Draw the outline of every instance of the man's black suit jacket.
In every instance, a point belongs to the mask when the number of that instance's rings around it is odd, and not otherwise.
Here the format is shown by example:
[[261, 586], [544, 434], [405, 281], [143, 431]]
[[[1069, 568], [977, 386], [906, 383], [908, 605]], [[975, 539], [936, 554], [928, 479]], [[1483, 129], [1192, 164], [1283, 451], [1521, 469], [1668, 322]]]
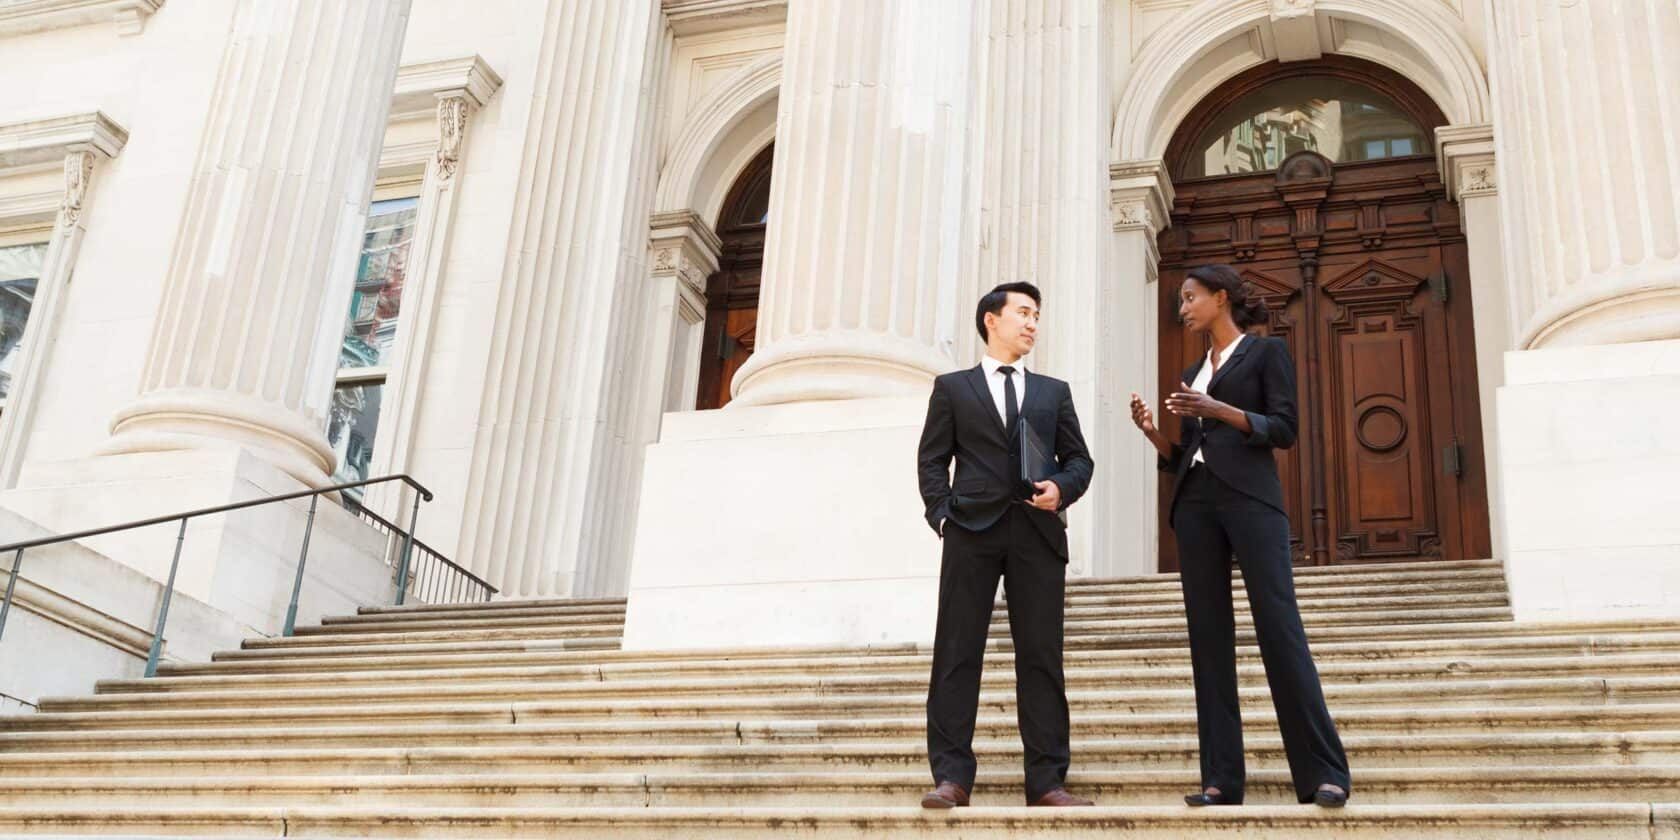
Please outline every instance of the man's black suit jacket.
[[[1175, 476], [1173, 507], [1197, 449], [1202, 450], [1205, 467], [1226, 484], [1286, 514], [1285, 500], [1272, 450], [1292, 448], [1296, 440], [1298, 426], [1294, 367], [1286, 343], [1280, 338], [1248, 335], [1214, 373], [1206, 390], [1210, 396], [1245, 412], [1253, 432], [1245, 434], [1231, 425], [1212, 419], [1180, 418], [1179, 443], [1173, 445], [1171, 457], [1158, 459], [1158, 468]], [[1201, 360], [1183, 373], [1183, 383], [1193, 383], [1206, 359]]]
[[[993, 526], [1015, 501], [1020, 467], [1010, 456], [1011, 442], [987, 384], [982, 366], [945, 374], [935, 379], [918, 454], [919, 483], [928, 524], [938, 533], [946, 519], [972, 532]], [[1068, 383], [1028, 371], [1020, 416], [1054, 452], [1059, 471], [1049, 479], [1058, 484], [1062, 510], [1077, 501], [1088, 488], [1095, 468], [1081, 433]], [[1064, 561], [1068, 560], [1065, 516], [1024, 505], [1023, 509]], [[948, 470], [953, 457], [957, 463], [953, 478]]]

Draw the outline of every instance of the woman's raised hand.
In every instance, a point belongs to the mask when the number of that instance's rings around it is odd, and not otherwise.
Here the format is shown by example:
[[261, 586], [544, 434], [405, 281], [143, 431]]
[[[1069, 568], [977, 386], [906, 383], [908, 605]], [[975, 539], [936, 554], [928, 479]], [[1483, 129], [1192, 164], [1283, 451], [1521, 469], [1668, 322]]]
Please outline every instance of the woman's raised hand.
[[1157, 431], [1152, 411], [1140, 396], [1134, 392], [1131, 396], [1131, 411], [1134, 424], [1147, 435], [1154, 435]]

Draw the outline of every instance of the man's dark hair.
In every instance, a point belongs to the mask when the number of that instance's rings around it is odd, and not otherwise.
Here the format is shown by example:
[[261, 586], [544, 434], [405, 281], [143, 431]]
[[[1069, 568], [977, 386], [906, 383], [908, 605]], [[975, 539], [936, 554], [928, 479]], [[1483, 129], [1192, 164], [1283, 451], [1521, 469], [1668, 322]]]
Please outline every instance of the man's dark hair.
[[1035, 306], [1042, 306], [1041, 294], [1036, 286], [1027, 282], [1013, 282], [998, 285], [980, 299], [976, 313], [976, 328], [983, 342], [989, 342], [989, 334], [983, 317], [988, 313], [1000, 314], [1007, 304], [1009, 292], [1014, 292], [1026, 295], [1034, 301]]

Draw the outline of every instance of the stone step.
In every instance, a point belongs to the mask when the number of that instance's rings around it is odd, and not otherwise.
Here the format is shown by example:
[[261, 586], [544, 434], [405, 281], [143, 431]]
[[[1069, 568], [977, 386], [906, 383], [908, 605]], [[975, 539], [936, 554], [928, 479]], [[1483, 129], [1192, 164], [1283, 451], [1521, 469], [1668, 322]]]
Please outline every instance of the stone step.
[[566, 601], [553, 602], [507, 601], [468, 604], [456, 603], [432, 605], [422, 610], [413, 610], [406, 607], [387, 610], [359, 612], [353, 615], [329, 615], [321, 619], [321, 624], [376, 624], [390, 622], [431, 621], [455, 619], [474, 620], [490, 617], [510, 617], [522, 615], [538, 615], [613, 618], [622, 618], [626, 611], [626, 601], [619, 600], [609, 603], [598, 603]]
[[[258, 638], [244, 640], [244, 649], [411, 645], [416, 644], [482, 642], [505, 645], [515, 641], [558, 640], [588, 640], [617, 642], [621, 627], [605, 625], [554, 625], [466, 628], [451, 625], [431, 630], [376, 632], [338, 632], [338, 628], [286, 638]], [[1308, 628], [1347, 626], [1388, 626], [1398, 624], [1486, 622], [1508, 622], [1512, 616], [1508, 606], [1458, 609], [1388, 609], [1332, 611], [1303, 610], [1303, 621]], [[1064, 624], [1064, 633], [1069, 642], [1081, 639], [1106, 639], [1120, 633], [1183, 632], [1184, 622], [1182, 608], [1155, 616], [1132, 619], [1071, 621]], [[991, 626], [993, 635], [1007, 635], [1007, 621], [999, 618]], [[1247, 613], [1239, 613], [1236, 620], [1240, 629], [1252, 625]]]
[[[826, 718], [905, 715], [925, 703], [925, 687], [886, 694], [865, 684], [775, 695], [719, 690], [661, 696], [645, 691], [619, 689], [600, 693], [581, 690], [595, 687], [560, 684], [541, 688], [525, 685], [474, 688], [316, 689], [270, 692], [221, 692], [105, 695], [41, 700], [39, 714], [187, 711], [230, 711], [248, 722], [288, 718], [303, 708], [340, 708], [345, 720], [361, 714], [400, 719], [407, 711], [444, 705], [479, 706], [507, 710], [521, 720], [649, 717], [690, 718], [716, 716]], [[1664, 702], [1680, 695], [1680, 675], [1641, 677], [1558, 677], [1325, 685], [1325, 697], [1332, 710], [1354, 705], [1375, 706], [1415, 703], [1431, 709], [1492, 703], [1605, 704]], [[1074, 689], [1068, 692], [1069, 705], [1076, 713], [1179, 710], [1193, 707], [1191, 689]], [[984, 690], [979, 699], [981, 711], [1013, 712], [1014, 691]], [[1259, 709], [1271, 704], [1266, 687], [1252, 684], [1238, 691], [1245, 706]]]
[[516, 616], [504, 617], [500, 615], [475, 618], [417, 619], [343, 622], [296, 628], [296, 637], [360, 634], [392, 634], [441, 630], [481, 631], [502, 628], [551, 628], [582, 631], [587, 630], [594, 635], [621, 635], [624, 621], [623, 615], [584, 614], [579, 615], [544, 613], [536, 616], [524, 617]]
[[[333, 659], [445, 654], [553, 652], [594, 649], [594, 640], [558, 639], [524, 639], [393, 643], [384, 639], [375, 644], [322, 644], [294, 645], [288, 640], [247, 639], [245, 649], [214, 653], [212, 662], [290, 661], [310, 664]], [[1634, 621], [1555, 623], [1497, 621], [1433, 622], [1379, 626], [1329, 626], [1316, 628], [1311, 635], [1314, 644], [1359, 640], [1376, 642], [1418, 640], [1480, 638], [1522, 638], [1560, 634], [1645, 633], [1680, 632], [1680, 619]], [[618, 652], [616, 656], [601, 651], [599, 661], [674, 661], [725, 658], [752, 658], [789, 654], [813, 657], [876, 654], [894, 655], [916, 649], [913, 643], [891, 643], [877, 646], [832, 646], [800, 648], [773, 646]], [[1184, 648], [1188, 643], [1184, 631], [1135, 631], [1068, 638], [1066, 650], [1124, 650], [1158, 648]], [[1012, 645], [1005, 634], [996, 634], [988, 641], [988, 649], [1007, 651]], [[1239, 627], [1236, 639], [1241, 646], [1254, 644], [1253, 630]], [[616, 651], [618, 639], [607, 640]]]
[[[511, 620], [565, 617], [569, 623], [585, 623], [586, 616], [606, 621], [623, 621], [623, 604], [615, 607], [576, 607], [562, 602], [539, 606], [518, 606], [528, 602], [505, 602], [490, 610], [478, 604], [416, 612], [379, 613], [324, 617], [321, 624], [331, 627], [358, 627], [429, 626], [438, 622], [458, 622], [463, 625], [494, 624], [500, 626]], [[1465, 580], [1437, 580], [1413, 584], [1355, 585], [1322, 585], [1301, 590], [1299, 600], [1303, 607], [1333, 601], [1416, 598], [1418, 604], [1463, 605], [1462, 599], [1472, 598], [1481, 603], [1505, 605], [1507, 596], [1503, 579], [1498, 576]], [[1168, 605], [1182, 609], [1182, 596], [1177, 587], [1123, 594], [1069, 594], [1066, 600], [1069, 611], [1089, 607], [1136, 607]], [[1246, 605], [1246, 589], [1239, 585], [1234, 587], [1236, 603]], [[1001, 600], [996, 607], [1000, 613], [1006, 608]]]
[[1238, 837], [1248, 840], [1296, 840], [1308, 834], [1348, 840], [1392, 840], [1424, 836], [1482, 840], [1670, 840], [1680, 837], [1680, 806], [1658, 803], [1598, 803], [1586, 804], [1444, 805], [1355, 805], [1335, 811], [1295, 805], [1247, 806], [1241, 808], [1191, 809], [1178, 805], [1052, 809], [974, 807], [947, 812], [926, 812], [915, 806], [833, 807], [799, 805], [779, 808], [417, 808], [361, 807], [143, 808], [109, 807], [77, 809], [16, 807], [0, 809], [0, 830], [51, 834], [268, 836], [524, 837], [635, 840], [706, 840], [785, 840], [789, 838], [962, 838], [966, 840], [1012, 840], [1039, 835], [1066, 840], [1201, 840]]
[[[1379, 585], [1388, 582], [1424, 582], [1432, 580], [1453, 580], [1499, 576], [1503, 580], [1503, 564], [1497, 560], [1400, 562], [1318, 567], [1296, 566], [1292, 572], [1298, 588], [1330, 583], [1345, 585], [1352, 583]], [[1111, 578], [1068, 578], [1067, 588], [1085, 593], [1100, 591], [1142, 590], [1179, 587], [1179, 577], [1175, 572]], [[1240, 581], [1242, 577], [1240, 569], [1233, 567], [1233, 581]]]
[[[1380, 584], [1358, 584], [1340, 585], [1332, 580], [1308, 587], [1297, 587], [1297, 598], [1302, 602], [1334, 598], [1349, 598], [1371, 596], [1440, 596], [1444, 598], [1464, 594], [1508, 594], [1504, 579], [1499, 574], [1481, 577], [1439, 579], [1410, 583], [1384, 582]], [[1065, 599], [1068, 606], [1080, 606], [1109, 604], [1182, 603], [1182, 592], [1175, 582], [1174, 586], [1109, 594], [1099, 592], [1069, 591]], [[1246, 587], [1234, 580], [1233, 595], [1238, 602], [1246, 602]]]
[[[539, 610], [530, 614], [503, 611], [488, 615], [418, 620], [340, 621], [296, 630], [296, 636], [342, 635], [363, 633], [403, 633], [433, 631], [590, 627], [603, 631], [621, 632], [623, 615], [608, 620], [598, 615], [558, 615]], [[1444, 595], [1400, 595], [1364, 594], [1332, 598], [1300, 599], [1302, 613], [1405, 610], [1414, 612], [1433, 611], [1444, 615], [1471, 608], [1502, 609], [1495, 619], [1508, 615], [1509, 602], [1504, 592], [1463, 592]], [[1158, 602], [1078, 605], [1065, 607], [1064, 620], [1070, 632], [1082, 622], [1142, 619], [1181, 619], [1184, 609], [1180, 599], [1163, 599]], [[993, 614], [994, 625], [1007, 622], [1006, 607], [1000, 603]], [[1247, 600], [1234, 602], [1237, 613], [1248, 614]]]
[[[926, 673], [930, 665], [926, 646], [901, 644], [874, 648], [770, 648], [677, 655], [669, 652], [530, 650], [319, 657], [296, 659], [268, 655], [202, 662], [163, 663], [158, 670], [161, 676], [368, 673], [387, 671], [439, 671], [463, 668], [573, 668], [607, 677], [657, 674], [724, 675], [749, 667], [756, 673], [854, 673], [860, 670]], [[1680, 631], [1558, 634], [1531, 637], [1449, 638], [1324, 642], [1322, 634], [1314, 634], [1313, 653], [1317, 662], [1401, 660], [1412, 657], [1590, 656], [1595, 654], [1680, 652]], [[1101, 664], [1111, 667], [1187, 664], [1190, 656], [1184, 644], [1166, 647], [1107, 650], [1083, 649], [1067, 657], [1068, 664]], [[1013, 654], [996, 647], [987, 656], [987, 668], [1009, 668]], [[1248, 644], [1237, 651], [1241, 660], [1258, 662], [1258, 648]]]
[[[724, 800], [737, 807], [846, 806], [862, 808], [914, 804], [930, 780], [923, 771], [805, 773], [795, 779], [776, 773], [606, 773], [483, 775], [206, 777], [139, 778], [53, 777], [14, 779], [0, 789], [0, 807], [119, 807], [384, 806], [403, 810], [419, 801], [430, 807], [569, 807], [701, 807]], [[1490, 774], [1477, 767], [1374, 768], [1359, 772], [1354, 800], [1358, 807], [1386, 804], [1461, 804], [1593, 802], [1638, 803], [1664, 799], [1680, 788], [1680, 766], [1515, 766]], [[1196, 771], [1075, 771], [1068, 777], [1071, 788], [1110, 807], [1172, 804], [1200, 783]], [[1024, 796], [1019, 773], [984, 771], [975, 778], [974, 807], [1019, 806]], [[1250, 772], [1245, 793], [1246, 807], [1295, 804], [1296, 798], [1286, 769]]]
[[622, 609], [628, 604], [626, 598], [569, 598], [528, 599], [499, 598], [493, 601], [467, 605], [459, 603], [430, 604], [418, 603], [399, 606], [385, 605], [360, 606], [357, 610], [357, 616], [391, 615], [400, 616], [442, 611], [447, 612], [467, 609], [482, 611], [551, 607], [564, 609], [568, 607]]
[[[918, 738], [870, 743], [683, 745], [649, 744], [385, 748], [180, 750], [134, 750], [115, 752], [0, 753], [0, 778], [86, 776], [135, 778], [148, 776], [399, 775], [450, 773], [503, 774], [593, 772], [775, 772], [789, 774], [865, 770], [926, 771], [926, 741]], [[1447, 765], [1484, 768], [1492, 776], [1500, 767], [1546, 765], [1644, 766], [1680, 764], [1680, 730], [1615, 733], [1538, 733], [1350, 735], [1343, 739], [1351, 766], [1359, 769]], [[1075, 765], [1083, 771], [1128, 770], [1189, 770], [1199, 766], [1195, 737], [1149, 739], [1076, 740], [1071, 747]], [[1014, 769], [1022, 764], [1018, 739], [976, 739], [975, 752], [982, 767]], [[1249, 735], [1245, 750], [1252, 769], [1286, 769], [1280, 738], [1268, 732]]]
[[[626, 685], [638, 693], [737, 690], [757, 693], [814, 692], [833, 693], [849, 689], [914, 691], [926, 689], [926, 667], [915, 670], [875, 669], [866, 660], [847, 672], [814, 674], [778, 673], [749, 663], [703, 675], [681, 672], [612, 672], [587, 666], [352, 672], [309, 674], [162, 677], [136, 680], [102, 680], [95, 685], [97, 694], [162, 693], [338, 688], [391, 688], [410, 685], [461, 688], [477, 686], [580, 684], [593, 691]], [[1488, 659], [1478, 660], [1460, 657], [1373, 661], [1317, 658], [1319, 673], [1325, 683], [1371, 683], [1404, 681], [1559, 676], [1644, 676], [1680, 673], [1680, 652]], [[1081, 657], [1066, 662], [1065, 677], [1069, 687], [1188, 687], [1192, 682], [1187, 658], [1164, 662], [1093, 663]], [[1013, 667], [989, 667], [983, 674], [983, 684], [1002, 689], [1014, 685]], [[1256, 661], [1239, 665], [1239, 680], [1252, 685], [1265, 682], [1264, 667]]]
[[[121, 728], [110, 722], [63, 720], [60, 727], [0, 732], [0, 752], [113, 752], [133, 749], [204, 750], [240, 748], [313, 749], [450, 746], [551, 746], [639, 741], [669, 745], [710, 744], [839, 743], [912, 740], [925, 733], [925, 717], [907, 714], [899, 717], [826, 719], [698, 718], [683, 720], [644, 719], [537, 722], [527, 720], [480, 723], [380, 723], [366, 720], [348, 725], [306, 725], [293, 721], [255, 721], [239, 726], [164, 726]], [[1464, 733], [1474, 735], [1506, 733], [1680, 731], [1680, 702], [1597, 706], [1491, 704], [1479, 707], [1437, 709], [1421, 717], [1413, 707], [1350, 707], [1336, 712], [1338, 731], [1345, 735], [1375, 735]], [[1194, 713], [1170, 711], [1150, 713], [1093, 713], [1076, 716], [1071, 724], [1074, 737], [1084, 740], [1189, 737], [1196, 733]], [[1018, 733], [1013, 714], [986, 713], [976, 719], [977, 736], [1006, 740]], [[1253, 709], [1243, 717], [1250, 732], [1276, 731], [1276, 716], [1268, 709]]]
[[[1499, 607], [1433, 608], [1400, 607], [1371, 609], [1345, 608], [1319, 610], [1302, 609], [1303, 624], [1309, 629], [1342, 626], [1382, 627], [1391, 624], [1459, 623], [1470, 622], [1510, 622], [1513, 614], [1508, 606]], [[1135, 618], [1069, 620], [1064, 623], [1064, 636], [1069, 639], [1097, 637], [1102, 638], [1125, 632], [1155, 632], [1181, 630], [1186, 626], [1182, 607], [1172, 610]], [[1252, 618], [1245, 610], [1234, 614], [1236, 627], [1252, 628]], [[993, 634], [1008, 634], [1007, 618], [994, 618], [990, 628]]]

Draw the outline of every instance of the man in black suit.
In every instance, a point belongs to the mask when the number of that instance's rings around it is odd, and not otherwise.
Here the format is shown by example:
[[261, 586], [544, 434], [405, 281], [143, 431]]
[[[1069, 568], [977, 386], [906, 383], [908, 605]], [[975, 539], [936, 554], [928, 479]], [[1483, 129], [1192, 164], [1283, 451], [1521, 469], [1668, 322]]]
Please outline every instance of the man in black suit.
[[[1027, 803], [1034, 805], [1091, 805], [1064, 790], [1070, 760], [1069, 723], [1062, 664], [1065, 567], [1068, 555], [1064, 509], [1084, 495], [1094, 473], [1066, 382], [1026, 371], [1021, 361], [1035, 345], [1041, 296], [1029, 282], [999, 285], [979, 301], [975, 323], [988, 348], [980, 365], [935, 378], [919, 450], [918, 475], [928, 523], [944, 541], [933, 664], [927, 706], [929, 756], [936, 788], [922, 798], [924, 808], [967, 806], [977, 768], [972, 746], [985, 645], [1000, 576], [1004, 582], [1017, 677], [1018, 723], [1024, 748]], [[1056, 473], [1027, 487], [1021, 481], [1021, 422], [1055, 455]], [[955, 458], [954, 481], [948, 471]]]

